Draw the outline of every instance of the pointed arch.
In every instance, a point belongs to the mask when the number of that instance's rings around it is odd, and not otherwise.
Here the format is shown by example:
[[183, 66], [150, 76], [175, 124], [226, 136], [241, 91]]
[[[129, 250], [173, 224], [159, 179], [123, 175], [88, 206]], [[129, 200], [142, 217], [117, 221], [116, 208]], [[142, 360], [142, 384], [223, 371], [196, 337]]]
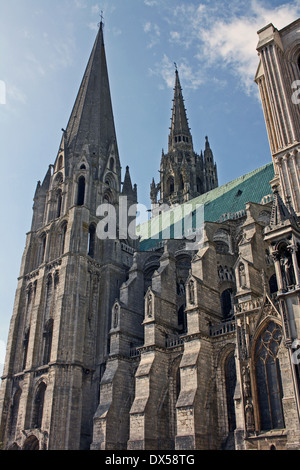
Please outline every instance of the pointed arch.
[[30, 327], [26, 328], [24, 335], [23, 344], [23, 362], [22, 369], [23, 371], [26, 367], [27, 358], [28, 352], [29, 341], [30, 331]]
[[53, 280], [51, 272], [47, 277], [46, 282], [46, 290], [45, 309], [45, 318], [47, 319], [50, 317], [51, 313], [52, 296], [53, 292]]
[[44, 365], [49, 363], [50, 361], [52, 344], [53, 330], [53, 320], [51, 317], [46, 323], [44, 329], [43, 336], [44, 344], [43, 359], [43, 363]]
[[171, 175], [170, 175], [167, 180], [167, 194], [170, 195], [174, 193], [174, 188], [175, 190], [174, 183], [174, 177]]
[[278, 354], [282, 338], [282, 331], [280, 325], [273, 320], [269, 321], [265, 321], [260, 329], [260, 333], [257, 338], [254, 345], [253, 359], [255, 371], [256, 388], [257, 400], [259, 412], [259, 429], [264, 431], [273, 429], [284, 428], [284, 419], [282, 403], [283, 392], [282, 388], [280, 364], [279, 365]]
[[182, 174], [180, 174], [179, 177], [179, 189], [181, 192], [184, 188], [184, 182]]
[[80, 206], [84, 205], [85, 199], [86, 181], [84, 176], [80, 176], [78, 180], [77, 197], [77, 201], [76, 205]]
[[110, 189], [109, 189], [107, 190], [106, 190], [103, 196], [103, 203], [106, 204], [112, 204], [113, 202], [113, 195]]
[[93, 224], [91, 224], [89, 228], [89, 232], [88, 247], [88, 255], [93, 258], [95, 255], [96, 237], [96, 226]]
[[56, 210], [56, 217], [54, 218], [59, 218], [61, 216], [62, 206], [62, 190], [60, 189], [58, 189], [56, 193], [56, 201], [57, 205]]
[[197, 191], [197, 193], [202, 194], [203, 192], [203, 186], [202, 182], [199, 177], [198, 177], [196, 181]]
[[221, 309], [223, 317], [223, 320], [228, 320], [231, 316], [233, 314], [232, 307], [232, 302], [233, 290], [232, 288], [228, 288], [223, 291], [221, 295]]
[[10, 428], [9, 430], [11, 438], [13, 438], [15, 434], [16, 429], [20, 402], [22, 391], [19, 387], [15, 393], [13, 397], [13, 403], [12, 401], [10, 420]]
[[24, 443], [23, 448], [23, 450], [39, 450], [39, 442], [36, 436], [32, 435], [33, 436], [29, 436]]
[[271, 295], [276, 294], [278, 290], [278, 286], [276, 276], [276, 274], [274, 274], [270, 277], [269, 282], [269, 287], [270, 293]]
[[178, 326], [180, 330], [181, 334], [184, 333], [186, 333], [187, 329], [187, 321], [185, 309], [186, 309], [186, 305], [184, 303], [178, 310]]
[[57, 171], [61, 170], [63, 166], [63, 155], [60, 155], [58, 161], [57, 167]]
[[44, 232], [40, 235], [39, 240], [38, 251], [38, 255], [37, 266], [38, 266], [44, 262], [46, 249], [46, 243], [47, 237], [45, 232]]
[[44, 409], [44, 404], [45, 394], [47, 386], [46, 386], [45, 382], [41, 382], [38, 387], [34, 398], [33, 408], [32, 419], [32, 428], [39, 428], [39, 430], [42, 426], [43, 413]]
[[109, 169], [112, 171], [114, 171], [115, 161], [113, 157], [111, 157], [109, 163]]
[[55, 177], [54, 182], [54, 186], [58, 186], [62, 184], [63, 182], [63, 176], [62, 172], [59, 172]]
[[65, 247], [66, 237], [67, 229], [67, 225], [68, 227], [67, 221], [64, 221], [61, 226], [59, 236], [59, 255], [60, 257], [63, 253], [64, 255]]

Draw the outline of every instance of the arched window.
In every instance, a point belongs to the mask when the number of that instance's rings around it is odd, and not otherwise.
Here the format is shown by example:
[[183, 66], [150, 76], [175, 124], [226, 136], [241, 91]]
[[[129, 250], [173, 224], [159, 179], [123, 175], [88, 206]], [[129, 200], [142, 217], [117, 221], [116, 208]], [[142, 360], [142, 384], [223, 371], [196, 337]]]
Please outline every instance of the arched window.
[[61, 229], [60, 246], [60, 254], [61, 256], [64, 252], [65, 248], [65, 244], [67, 228], [67, 224], [66, 222], [62, 225]]
[[50, 361], [52, 343], [53, 329], [53, 320], [51, 317], [45, 325], [43, 336], [44, 338], [44, 343], [43, 360], [43, 364], [48, 364]]
[[32, 424], [33, 424], [32, 428], [41, 428], [43, 415], [44, 403], [45, 394], [46, 390], [46, 386], [44, 382], [42, 382], [39, 386], [34, 400], [33, 413], [33, 420]]
[[54, 181], [54, 186], [57, 186], [63, 183], [63, 175], [61, 172], [57, 174]]
[[196, 181], [197, 187], [197, 192], [201, 194], [203, 193], [203, 191], [202, 184], [200, 178], [197, 178], [197, 183]]
[[231, 315], [232, 307], [232, 298], [231, 300], [232, 294], [232, 289], [225, 289], [221, 295], [221, 307], [223, 318], [223, 320], [227, 320]]
[[106, 191], [103, 197], [103, 203], [106, 204], [110, 204], [112, 200], [112, 197], [110, 191]]
[[145, 295], [148, 289], [148, 287], [151, 287], [152, 285], [152, 277], [155, 271], [155, 270], [159, 268], [159, 263], [152, 263], [150, 264], [152, 265], [145, 269], [144, 276], [144, 295]]
[[229, 432], [233, 432], [236, 427], [236, 419], [234, 401], [234, 396], [236, 385], [236, 368], [235, 363], [234, 352], [230, 353], [225, 362], [225, 376], [226, 394], [227, 406], [228, 422]]
[[184, 183], [182, 175], [180, 175], [179, 180], [179, 189], [182, 190], [184, 189]]
[[95, 253], [95, 249], [96, 233], [96, 229], [94, 225], [92, 224], [89, 228], [89, 233], [88, 250], [88, 254], [90, 257], [94, 257]]
[[38, 261], [37, 266], [38, 266], [44, 262], [46, 246], [46, 235], [44, 232], [40, 237], [39, 242], [38, 257]]
[[270, 278], [269, 280], [269, 284], [270, 292], [271, 294], [275, 294], [278, 290], [278, 288], [276, 276], [274, 273]]
[[260, 415], [260, 430], [266, 430], [284, 428], [284, 420], [282, 406], [282, 389], [280, 365], [277, 355], [282, 338], [282, 333], [281, 329], [275, 322], [271, 321], [267, 326], [259, 337], [256, 343], [254, 359], [256, 380], [256, 385]]
[[112, 172], [114, 169], [114, 159], [112, 156], [110, 159], [109, 167]]
[[178, 327], [180, 328], [181, 332], [181, 333], [186, 332], [187, 326], [186, 316], [185, 311], [185, 304], [181, 306], [178, 311]]
[[38, 439], [34, 436], [33, 435], [29, 437], [25, 440], [25, 442], [23, 446], [23, 450], [29, 450], [33, 451], [39, 450], [39, 443]]
[[51, 311], [52, 296], [53, 290], [53, 283], [52, 276], [50, 273], [47, 278], [46, 285], [46, 292], [45, 311], [45, 317], [48, 318], [49, 318]]
[[167, 187], [168, 194], [171, 195], [174, 191], [174, 179], [171, 175], [168, 180]]
[[20, 400], [22, 392], [20, 388], [18, 388], [18, 389], [15, 393], [11, 410], [10, 425], [10, 436], [13, 438], [15, 434], [17, 422], [19, 408]]
[[114, 177], [112, 173], [107, 173], [104, 180], [105, 184], [111, 188], [116, 188], [116, 182]]
[[57, 205], [56, 218], [59, 218], [61, 214], [62, 204], [62, 191], [59, 189], [57, 192]]
[[78, 181], [78, 187], [77, 200], [77, 204], [78, 206], [82, 206], [84, 204], [85, 196], [85, 180], [84, 176], [81, 176]]
[[24, 370], [26, 366], [27, 357], [28, 351], [29, 340], [30, 330], [28, 327], [25, 331], [23, 342], [23, 361], [22, 370]]
[[219, 240], [217, 240], [216, 242], [215, 240], [216, 249], [217, 253], [228, 253], [229, 249], [229, 248], [228, 244], [223, 241]]
[[58, 161], [57, 169], [58, 171], [62, 169], [63, 163], [63, 157], [61, 154]]

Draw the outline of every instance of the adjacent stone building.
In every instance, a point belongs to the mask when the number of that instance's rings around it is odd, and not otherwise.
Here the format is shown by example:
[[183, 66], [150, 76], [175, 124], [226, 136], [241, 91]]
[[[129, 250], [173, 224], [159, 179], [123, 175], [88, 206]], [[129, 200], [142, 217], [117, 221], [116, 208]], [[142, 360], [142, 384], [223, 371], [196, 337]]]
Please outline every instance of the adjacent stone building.
[[291, 100], [295, 80], [300, 80], [300, 19], [279, 31], [271, 24], [259, 31], [258, 49], [260, 60], [256, 78], [262, 97], [273, 162], [220, 187], [213, 155], [207, 137], [204, 153], [195, 154], [178, 74], [175, 70], [175, 84], [168, 153], [162, 152], [159, 183], [152, 181], [150, 188], [152, 218], [137, 229], [138, 237], [131, 236], [138, 188], [132, 184], [127, 166], [123, 183], [112, 109], [101, 24], [68, 125], [64, 131], [55, 163], [50, 166], [42, 183], [38, 183], [34, 199], [32, 226], [26, 241], [9, 335], [0, 399], [0, 439], [5, 449], [181, 450], [208, 449], [300, 449], [299, 408], [299, 379], [300, 279], [299, 176], [300, 122], [299, 105]]

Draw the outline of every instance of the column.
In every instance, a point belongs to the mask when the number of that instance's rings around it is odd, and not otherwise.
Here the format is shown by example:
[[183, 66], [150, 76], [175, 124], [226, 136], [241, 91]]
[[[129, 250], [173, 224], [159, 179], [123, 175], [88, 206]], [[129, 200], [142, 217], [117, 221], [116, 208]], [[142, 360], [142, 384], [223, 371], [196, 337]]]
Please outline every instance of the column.
[[284, 291], [284, 287], [281, 273], [280, 260], [279, 254], [277, 250], [271, 253], [274, 261], [275, 271], [277, 281], [278, 289], [279, 292], [283, 292]]
[[295, 288], [300, 288], [300, 277], [298, 263], [296, 252], [297, 250], [297, 246], [295, 245], [290, 245], [289, 244], [288, 249], [292, 256], [293, 266], [294, 270], [295, 278], [296, 283]]

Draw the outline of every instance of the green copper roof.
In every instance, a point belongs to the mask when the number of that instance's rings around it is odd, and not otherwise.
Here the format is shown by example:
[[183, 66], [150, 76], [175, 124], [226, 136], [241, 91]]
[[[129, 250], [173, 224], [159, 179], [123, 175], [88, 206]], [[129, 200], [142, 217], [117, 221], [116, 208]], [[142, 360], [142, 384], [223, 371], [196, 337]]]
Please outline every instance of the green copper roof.
[[[204, 206], [204, 211], [202, 221], [214, 222], [228, 219], [237, 218], [243, 215], [245, 210], [245, 204], [249, 202], [258, 203], [262, 203], [263, 198], [272, 194], [270, 182], [274, 177], [274, 171], [273, 164], [270, 163], [217, 188], [210, 191], [186, 203], [171, 210], [172, 213], [171, 218], [165, 217], [163, 222], [160, 215], [141, 225], [138, 233], [141, 237], [140, 250], [145, 251], [155, 248], [160, 240], [167, 238], [173, 238], [174, 232], [174, 227], [177, 223], [181, 225], [183, 217], [190, 211], [194, 217], [196, 207]], [[197, 229], [197, 223], [193, 222], [193, 227]], [[169, 231], [170, 235], [165, 236], [170, 226]], [[164, 228], [167, 230], [165, 233]]]

